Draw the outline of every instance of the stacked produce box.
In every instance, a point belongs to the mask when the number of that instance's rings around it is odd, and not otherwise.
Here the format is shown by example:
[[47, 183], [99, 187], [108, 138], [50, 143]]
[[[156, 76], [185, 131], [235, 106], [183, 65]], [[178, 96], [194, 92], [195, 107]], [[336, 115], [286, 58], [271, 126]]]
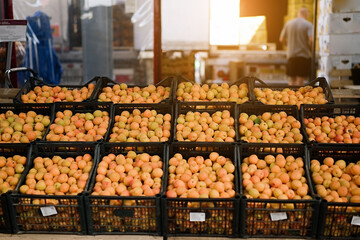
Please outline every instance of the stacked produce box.
[[355, 65], [360, 63], [360, 44], [357, 40], [360, 36], [360, 8], [357, 0], [340, 1], [320, 0], [319, 3], [318, 25], [319, 45], [319, 52], [320, 56], [319, 63], [320, 75], [326, 77], [329, 81], [336, 80], [336, 77], [331, 77], [331, 71], [334, 69], [352, 69]]
[[1, 192], [0, 232], [20, 233], [125, 234], [245, 237], [359, 238], [360, 181], [360, 106], [335, 105], [326, 79], [320, 78], [303, 87], [269, 86], [257, 78], [245, 77], [231, 85], [225, 84], [200, 85], [181, 77], [167, 78], [155, 86], [127, 86], [103, 77], [99, 77], [82, 86], [50, 86], [34, 80], [29, 81], [14, 100], [19, 103], [0, 105], [1, 142], [0, 147], [0, 188]]
[[180, 51], [176, 52], [170, 52], [172, 51], [168, 52], [164, 52], [162, 56], [161, 62], [162, 66], [161, 65], [162, 71], [162, 78], [165, 78], [169, 76], [182, 75], [186, 77], [188, 79], [194, 81], [195, 79], [195, 52], [192, 52], [188, 53]]

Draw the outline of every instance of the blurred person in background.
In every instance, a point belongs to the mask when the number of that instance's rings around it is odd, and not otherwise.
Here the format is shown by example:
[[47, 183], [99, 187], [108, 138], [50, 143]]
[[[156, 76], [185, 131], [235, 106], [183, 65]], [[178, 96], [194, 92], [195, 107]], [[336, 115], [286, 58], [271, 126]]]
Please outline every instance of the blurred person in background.
[[290, 76], [290, 80], [289, 85], [304, 85], [304, 81], [310, 76], [311, 72], [311, 47], [313, 43], [313, 25], [307, 20], [309, 12], [307, 8], [303, 7], [298, 11], [298, 17], [287, 22], [281, 32], [280, 37], [280, 42], [287, 46], [287, 61], [286, 74]]

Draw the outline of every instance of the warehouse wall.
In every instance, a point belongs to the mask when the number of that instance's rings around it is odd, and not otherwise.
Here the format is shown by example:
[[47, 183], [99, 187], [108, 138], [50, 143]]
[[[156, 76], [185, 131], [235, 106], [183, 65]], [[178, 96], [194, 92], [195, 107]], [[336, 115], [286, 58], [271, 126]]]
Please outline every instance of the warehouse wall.
[[273, 43], [277, 43], [277, 49], [281, 48], [280, 47], [279, 37], [284, 24], [284, 17], [287, 13], [287, 4], [288, 0], [278, 0], [274, 1], [264, 0], [240, 0], [240, 17], [257, 16], [264, 15], [266, 18], [268, 38], [268, 42]]

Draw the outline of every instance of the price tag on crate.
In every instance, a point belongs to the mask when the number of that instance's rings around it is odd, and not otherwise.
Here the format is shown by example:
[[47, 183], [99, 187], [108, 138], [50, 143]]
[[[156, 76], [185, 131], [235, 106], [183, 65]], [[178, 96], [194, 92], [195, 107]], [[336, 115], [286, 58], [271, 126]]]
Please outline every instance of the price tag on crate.
[[56, 210], [55, 206], [49, 206], [47, 207], [41, 207], [40, 209], [43, 216], [45, 217], [53, 215], [56, 215], [57, 214], [57, 210]]
[[270, 213], [271, 220], [274, 221], [285, 220], [287, 219], [287, 215], [286, 212], [273, 212], [275, 213]]
[[360, 217], [358, 216], [353, 216], [351, 223], [353, 225], [360, 226]]
[[204, 222], [206, 218], [206, 214], [202, 212], [190, 212], [190, 222]]

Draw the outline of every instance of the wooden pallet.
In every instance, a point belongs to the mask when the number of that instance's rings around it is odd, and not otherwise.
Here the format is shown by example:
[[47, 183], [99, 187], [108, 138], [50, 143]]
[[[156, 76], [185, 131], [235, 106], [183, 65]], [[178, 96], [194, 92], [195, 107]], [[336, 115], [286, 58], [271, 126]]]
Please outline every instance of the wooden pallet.
[[0, 103], [12, 103], [13, 101], [13, 99], [19, 91], [19, 89], [15, 88], [0, 88]]

